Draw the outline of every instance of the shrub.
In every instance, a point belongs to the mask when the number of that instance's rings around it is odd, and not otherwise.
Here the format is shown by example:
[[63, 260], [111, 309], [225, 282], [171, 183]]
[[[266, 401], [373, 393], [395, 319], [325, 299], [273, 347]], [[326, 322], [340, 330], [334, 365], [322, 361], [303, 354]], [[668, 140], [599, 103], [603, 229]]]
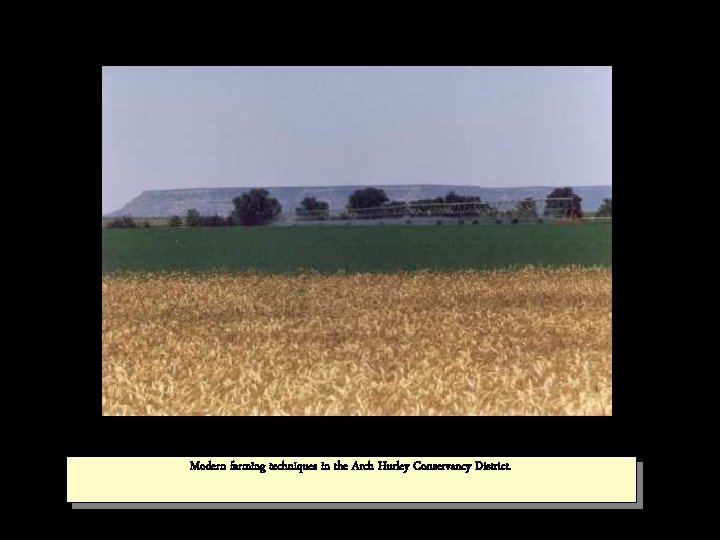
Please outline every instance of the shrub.
[[150, 228], [151, 226], [149, 222], [150, 221], [145, 220], [143, 223], [143, 227], [146, 228]]
[[409, 225], [412, 224], [412, 220], [411, 219], [407, 219], [405, 222], [405, 224]]
[[188, 209], [185, 220], [185, 224], [192, 227], [200, 225], [201, 218], [200, 213], [195, 209]]
[[511, 220], [511, 224], [519, 224], [519, 222], [518, 217], [517, 219], [516, 217]]
[[612, 217], [612, 198], [604, 198], [602, 204], [596, 213], [597, 217]]
[[495, 224], [502, 224], [502, 220], [500, 219], [496, 219], [495, 222]]
[[441, 225], [443, 224], [443, 221], [439, 219], [436, 221], [436, 225], [440, 226]]
[[543, 224], [544, 222], [545, 221], [541, 218], [540, 217], [537, 221], [538, 224]]
[[477, 219], [476, 219], [472, 221], [472, 225], [477, 225], [479, 224], [479, 220]]
[[459, 219], [457, 223], [459, 225], [464, 225], [465, 223], [463, 219]]
[[211, 216], [201, 216], [199, 223], [200, 226], [209, 227], [226, 226], [227, 222], [224, 218], [218, 215]]
[[168, 219], [168, 225], [171, 227], [178, 227], [182, 225], [182, 218], [178, 215], [174, 215]]
[[137, 225], [133, 219], [129, 216], [125, 216], [118, 218], [114, 219], [106, 226], [109, 228], [136, 228]]
[[516, 213], [515, 217], [522, 217], [525, 219], [533, 219], [538, 217], [536, 201], [532, 197], [528, 197], [516, 204], [514, 211]]

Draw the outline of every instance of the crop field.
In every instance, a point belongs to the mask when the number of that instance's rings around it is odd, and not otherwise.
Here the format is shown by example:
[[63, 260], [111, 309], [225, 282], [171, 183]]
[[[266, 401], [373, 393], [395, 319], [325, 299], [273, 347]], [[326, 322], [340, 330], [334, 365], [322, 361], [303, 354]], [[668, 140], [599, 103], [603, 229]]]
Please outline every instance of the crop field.
[[104, 273], [122, 271], [184, 271], [195, 272], [218, 271], [249, 271], [289, 274], [313, 270], [321, 273], [386, 272], [432, 270], [491, 269], [531, 265], [557, 267], [571, 265], [612, 267], [612, 225], [604, 223], [564, 224], [532, 224], [515, 225], [365, 226], [250, 227], [102, 229], [102, 268]]
[[[102, 280], [103, 415], [608, 415], [612, 413], [612, 292], [610, 268], [567, 267], [482, 271], [476, 270], [338, 274], [306, 273], [104, 273]], [[352, 262], [352, 268], [378, 271], [435, 261], [429, 254], [440, 249], [445, 267], [501, 261], [526, 259], [537, 260], [546, 249], [545, 261], [557, 265], [569, 257], [610, 266], [610, 228], [582, 227], [533, 228], [528, 241], [519, 236], [522, 227], [473, 230], [432, 231], [427, 248], [411, 230], [399, 238], [377, 229], [378, 246], [370, 246], [368, 236], [340, 236], [352, 231], [320, 229], [314, 232], [315, 245], [304, 230], [256, 230], [108, 231], [121, 234], [104, 236], [103, 268], [158, 268], [187, 260], [191, 269], [204, 268], [203, 257], [241, 269], [258, 260], [263, 269], [292, 268], [313, 260], [321, 271], [337, 269], [342, 259]], [[194, 247], [184, 260], [179, 251], [159, 249], [182, 240]], [[501, 239], [510, 239], [512, 257], [500, 252]], [[261, 246], [271, 238], [278, 242], [277, 250]], [[337, 239], [345, 239], [343, 253], [337, 253]], [[237, 253], [226, 251], [237, 242]], [[137, 241], [137, 254], [128, 246]], [[297, 236], [282, 239], [287, 231]], [[588, 240], [593, 249], [581, 247]]]

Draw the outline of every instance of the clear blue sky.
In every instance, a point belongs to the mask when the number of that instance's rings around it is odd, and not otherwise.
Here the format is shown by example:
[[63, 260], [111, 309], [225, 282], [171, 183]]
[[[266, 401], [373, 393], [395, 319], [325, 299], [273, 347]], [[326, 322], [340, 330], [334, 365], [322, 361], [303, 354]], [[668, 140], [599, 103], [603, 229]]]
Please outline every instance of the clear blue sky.
[[438, 183], [472, 184], [490, 187], [612, 184], [612, 67], [104, 67], [102, 79], [102, 166], [103, 214], [117, 209], [144, 190], [204, 187]]

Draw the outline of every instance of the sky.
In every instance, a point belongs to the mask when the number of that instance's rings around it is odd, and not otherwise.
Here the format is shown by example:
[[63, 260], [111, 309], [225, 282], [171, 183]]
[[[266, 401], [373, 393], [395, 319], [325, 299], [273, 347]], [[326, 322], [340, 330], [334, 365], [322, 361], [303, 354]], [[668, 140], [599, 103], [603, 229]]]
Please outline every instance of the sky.
[[612, 185], [612, 67], [289, 67], [102, 67], [102, 214], [116, 210], [145, 190], [214, 187], [248, 187], [405, 184], [465, 184], [489, 187]]

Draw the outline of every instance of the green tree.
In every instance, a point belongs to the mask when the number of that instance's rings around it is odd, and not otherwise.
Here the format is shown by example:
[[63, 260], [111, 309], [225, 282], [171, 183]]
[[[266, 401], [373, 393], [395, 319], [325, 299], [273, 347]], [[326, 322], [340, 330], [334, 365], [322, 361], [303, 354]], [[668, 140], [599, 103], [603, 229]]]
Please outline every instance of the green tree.
[[612, 198], [604, 198], [602, 204], [598, 210], [597, 215], [599, 217], [612, 217]]
[[192, 208], [188, 210], [185, 219], [185, 223], [187, 226], [194, 227], [200, 225], [201, 216], [197, 209]]
[[380, 207], [389, 200], [384, 190], [371, 187], [357, 190], [350, 195], [347, 207], [349, 209], [360, 209]]
[[314, 197], [305, 197], [301, 202], [299, 207], [296, 210], [296, 216], [307, 217], [317, 219], [327, 219], [329, 216], [329, 203], [324, 201], [319, 201]]
[[516, 206], [516, 210], [517, 218], [524, 219], [538, 219], [537, 209], [535, 200], [531, 197], [521, 200]]
[[581, 205], [582, 198], [575, 194], [571, 187], [565, 187], [561, 188], [555, 188], [546, 198], [553, 199], [562, 198], [571, 200], [551, 200], [547, 201], [544, 212], [544, 216], [561, 216], [573, 218], [578, 217], [583, 217]]
[[282, 208], [277, 199], [269, 197], [269, 192], [264, 189], [252, 189], [233, 199], [234, 209], [231, 215], [231, 222], [246, 226], [264, 225], [277, 219], [282, 211]]

